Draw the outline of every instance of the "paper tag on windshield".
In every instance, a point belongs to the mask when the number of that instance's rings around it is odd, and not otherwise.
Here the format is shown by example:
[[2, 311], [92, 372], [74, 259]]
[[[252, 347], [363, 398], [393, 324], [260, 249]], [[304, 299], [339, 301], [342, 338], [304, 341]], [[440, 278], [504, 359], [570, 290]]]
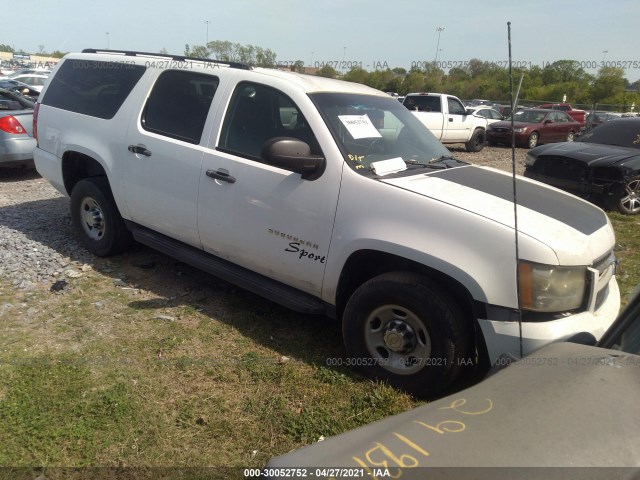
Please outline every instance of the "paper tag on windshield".
[[402, 171], [408, 169], [405, 162], [402, 158], [398, 157], [392, 159], [384, 160], [371, 163], [370, 167], [373, 172], [377, 175], [381, 176]]
[[379, 138], [382, 136], [375, 127], [366, 113], [365, 115], [339, 115], [338, 117], [354, 139], [371, 138]]

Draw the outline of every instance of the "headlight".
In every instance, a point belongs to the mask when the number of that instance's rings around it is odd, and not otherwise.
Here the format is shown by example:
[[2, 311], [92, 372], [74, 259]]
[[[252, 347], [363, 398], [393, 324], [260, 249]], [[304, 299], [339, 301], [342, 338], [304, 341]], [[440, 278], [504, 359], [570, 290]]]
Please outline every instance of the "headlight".
[[521, 133], [525, 131], [525, 128], [514, 128], [513, 132], [514, 131], [516, 133]]
[[534, 158], [530, 153], [527, 153], [525, 157], [525, 162], [524, 160], [525, 165], [530, 166], [534, 164], [536, 160], [535, 156]]
[[583, 305], [587, 283], [587, 266], [571, 267], [553, 266], [520, 261], [519, 266], [519, 290], [522, 309], [540, 312], [562, 312], [577, 309]]

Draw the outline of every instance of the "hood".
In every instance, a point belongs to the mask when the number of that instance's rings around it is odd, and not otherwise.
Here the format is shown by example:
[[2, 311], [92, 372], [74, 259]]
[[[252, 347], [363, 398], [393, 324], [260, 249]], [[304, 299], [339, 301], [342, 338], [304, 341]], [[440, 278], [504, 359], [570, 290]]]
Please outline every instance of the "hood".
[[599, 166], [605, 166], [624, 163], [628, 159], [640, 157], [640, 150], [627, 147], [581, 142], [566, 142], [541, 146], [529, 153], [536, 158], [543, 156], [559, 156], [569, 158], [583, 162], [592, 167]]
[[[547, 479], [590, 478], [594, 479], [637, 478], [640, 461], [640, 419], [637, 406], [638, 386], [636, 366], [640, 357], [622, 352], [566, 343], [556, 343], [547, 346], [468, 389], [314, 444], [271, 460], [267, 468], [302, 467], [349, 467], [363, 473], [361, 478], [381, 478], [368, 473], [388, 467], [393, 478], [412, 479], [488, 479]], [[575, 467], [613, 467], [633, 467], [620, 471], [608, 468], [580, 470]], [[470, 470], [450, 468], [411, 468], [418, 467], [466, 467]], [[476, 467], [535, 467], [528, 469]], [[566, 470], [540, 467], [574, 467]]]
[[[607, 217], [603, 211], [590, 203], [557, 189], [517, 175], [516, 183], [518, 200], [518, 229], [520, 233], [536, 239], [554, 250], [560, 262], [567, 265], [589, 263], [605, 253], [613, 246], [615, 239]], [[513, 202], [513, 180], [510, 174], [492, 168], [470, 165], [413, 176], [385, 179], [383, 182], [454, 206], [495, 221], [511, 228], [515, 228]], [[584, 251], [593, 247], [598, 251]], [[588, 237], [594, 241], [587, 241]]]

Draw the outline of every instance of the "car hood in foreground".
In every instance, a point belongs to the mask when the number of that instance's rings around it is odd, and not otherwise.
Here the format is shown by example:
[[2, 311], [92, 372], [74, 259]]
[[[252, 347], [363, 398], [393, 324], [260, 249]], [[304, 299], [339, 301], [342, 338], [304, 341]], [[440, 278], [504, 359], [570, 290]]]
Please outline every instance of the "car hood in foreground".
[[[517, 175], [516, 185], [518, 198], [518, 228], [520, 233], [536, 239], [553, 249], [560, 262], [569, 265], [589, 264], [614, 246], [613, 231], [604, 212], [593, 205], [572, 195]], [[385, 183], [443, 202], [495, 221], [511, 228], [515, 227], [513, 203], [513, 177], [507, 173], [491, 168], [472, 165], [441, 170], [423, 175], [385, 179]], [[585, 251], [594, 247], [598, 251]]]
[[[365, 478], [372, 478], [373, 470], [388, 467], [394, 478], [410, 479], [437, 478], [544, 478], [636, 478], [640, 465], [640, 418], [637, 401], [640, 391], [637, 373], [640, 357], [618, 351], [567, 343], [555, 343], [547, 346], [468, 389], [409, 411], [345, 433], [271, 460], [267, 468], [302, 467], [345, 467], [362, 469]], [[541, 467], [627, 467], [624, 477], [618, 469], [594, 469], [586, 472]], [[460, 467], [514, 467], [523, 469], [495, 468], [466, 470]], [[459, 467], [450, 469], [428, 469], [412, 467]]]
[[619, 164], [624, 164], [626, 160], [640, 157], [640, 149], [610, 145], [581, 142], [565, 142], [563, 143], [551, 144], [538, 147], [528, 153], [535, 158], [542, 156], [553, 156], [570, 158], [576, 160], [581, 161], [592, 167], [599, 166], [605, 166]]

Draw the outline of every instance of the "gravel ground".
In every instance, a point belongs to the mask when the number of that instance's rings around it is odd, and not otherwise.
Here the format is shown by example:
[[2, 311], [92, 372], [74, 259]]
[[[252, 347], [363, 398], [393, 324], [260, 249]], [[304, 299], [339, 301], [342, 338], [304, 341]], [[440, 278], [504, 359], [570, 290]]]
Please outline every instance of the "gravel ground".
[[[85, 264], [93, 262], [94, 258], [79, 245], [71, 225], [68, 199], [62, 196], [33, 170], [15, 169], [0, 169], [0, 277], [19, 289], [28, 290], [44, 286], [50, 286], [58, 280], [74, 276]], [[473, 163], [511, 171], [512, 154], [510, 148], [486, 147], [480, 152], [474, 153], [466, 152], [463, 145], [454, 145], [450, 149], [457, 158]], [[522, 173], [526, 150], [516, 149], [517, 172]]]

